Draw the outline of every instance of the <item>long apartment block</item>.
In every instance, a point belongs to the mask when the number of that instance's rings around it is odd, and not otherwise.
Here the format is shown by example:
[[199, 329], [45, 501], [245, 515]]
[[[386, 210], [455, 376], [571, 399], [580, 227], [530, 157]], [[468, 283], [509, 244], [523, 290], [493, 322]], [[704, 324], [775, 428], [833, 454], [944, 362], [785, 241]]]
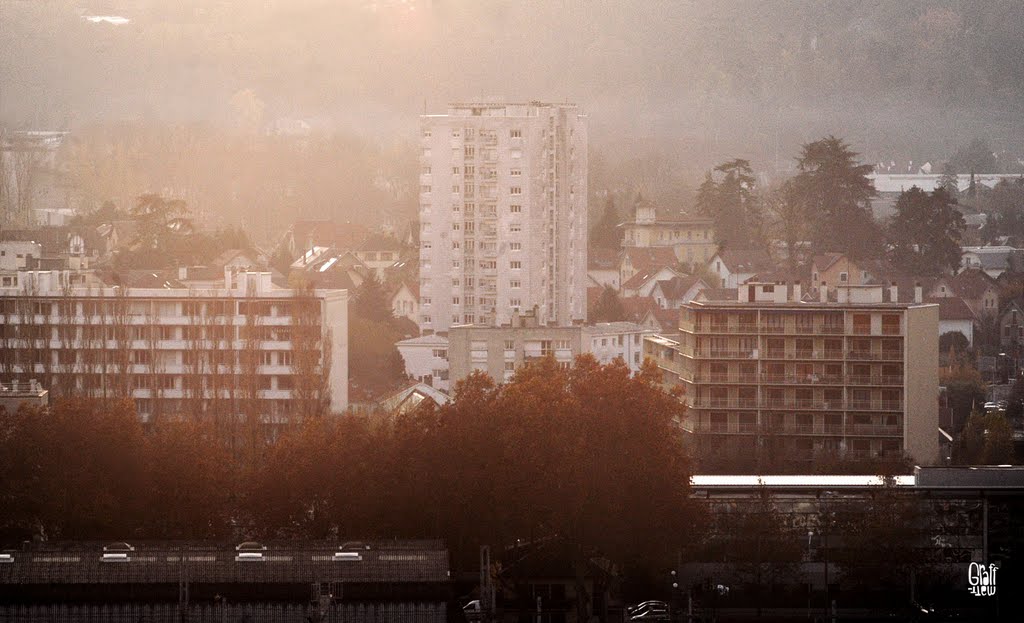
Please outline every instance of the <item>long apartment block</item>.
[[701, 456], [729, 455], [755, 457], [760, 465], [844, 458], [863, 459], [898, 456], [905, 451], [919, 464], [932, 464], [938, 459], [938, 306], [899, 302], [895, 292], [878, 286], [842, 287], [835, 294], [835, 300], [802, 301], [799, 285], [747, 283], [740, 287], [737, 301], [694, 302], [682, 307], [677, 340], [648, 341], [647, 347], [668, 377], [678, 374], [689, 408], [685, 427], [695, 433]]
[[227, 271], [222, 284], [204, 289], [177, 287], [170, 281], [162, 289], [78, 285], [67, 271], [22, 271], [15, 286], [0, 289], [0, 373], [5, 379], [38, 380], [54, 395], [132, 398], [143, 421], [162, 414], [214, 414], [225, 417], [255, 415], [270, 423], [286, 419], [310, 407], [311, 400], [335, 413], [347, 407], [347, 290], [303, 291], [273, 287], [269, 273]]
[[421, 116], [420, 207], [420, 299], [418, 323], [423, 333], [447, 331], [450, 326], [465, 324], [499, 325], [509, 323], [514, 312], [536, 309], [543, 322], [567, 326], [586, 318], [587, 246], [587, 119], [574, 104], [532, 103], [452, 103], [446, 114]]

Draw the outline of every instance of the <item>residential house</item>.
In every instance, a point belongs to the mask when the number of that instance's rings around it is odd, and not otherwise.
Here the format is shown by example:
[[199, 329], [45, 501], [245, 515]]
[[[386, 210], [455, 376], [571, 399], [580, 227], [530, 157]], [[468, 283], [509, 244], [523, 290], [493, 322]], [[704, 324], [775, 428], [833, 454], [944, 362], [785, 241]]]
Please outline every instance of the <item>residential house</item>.
[[684, 276], [678, 275], [666, 280], [658, 281], [650, 294], [662, 309], [676, 309], [693, 300], [700, 291], [708, 287], [706, 283], [700, 278], [695, 276]]
[[966, 337], [969, 345], [973, 346], [974, 330], [978, 320], [974, 312], [962, 298], [953, 296], [925, 298], [923, 303], [939, 305], [939, 323], [938, 328], [940, 336], [948, 333], [959, 332]]
[[1020, 300], [1012, 300], [1001, 313], [999, 321], [1000, 329], [1000, 347], [1015, 360], [1021, 358], [1021, 346], [1024, 342], [1024, 303]]
[[334, 247], [340, 251], [350, 251], [355, 249], [369, 236], [370, 232], [365, 226], [351, 222], [338, 223], [332, 220], [301, 220], [295, 222], [285, 234], [283, 241], [291, 257], [295, 257], [315, 247]]
[[354, 254], [363, 264], [374, 272], [380, 281], [384, 281], [386, 271], [400, 259], [402, 248], [401, 243], [392, 236], [380, 234], [373, 234], [368, 237], [354, 250]]
[[758, 274], [775, 270], [775, 265], [765, 251], [753, 249], [723, 249], [713, 255], [707, 263], [708, 269], [719, 277], [721, 283], [712, 285], [724, 288], [735, 288]]
[[703, 264], [713, 255], [717, 248], [713, 226], [714, 219], [681, 215], [674, 218], [659, 218], [656, 207], [642, 199], [638, 199], [634, 207], [634, 221], [623, 223], [619, 226], [624, 230], [623, 246], [647, 248], [652, 247], [664, 247], [672, 249], [677, 262], [698, 263]]
[[654, 267], [639, 271], [621, 284], [620, 294], [624, 297], [650, 297], [658, 283], [664, 281], [668, 281], [674, 278], [682, 277], [682, 275], [673, 268], [668, 266], [662, 267]]
[[641, 248], [637, 247], [625, 247], [621, 254], [619, 265], [619, 284], [624, 284], [635, 275], [640, 272], [653, 272], [666, 267], [674, 268], [679, 264], [670, 248], [662, 247]]
[[418, 317], [419, 295], [419, 285], [417, 281], [408, 280], [402, 280], [391, 294], [390, 301], [392, 312], [395, 317], [404, 317], [416, 323]]
[[619, 251], [591, 248], [588, 252], [588, 276], [591, 286], [608, 287], [618, 290], [621, 282], [619, 266], [620, 264]]
[[983, 270], [975, 268], [967, 268], [952, 276], [942, 276], [930, 284], [928, 294], [930, 298], [956, 297], [961, 298], [978, 318], [985, 316], [992, 316], [998, 314], [1000, 293], [998, 283]]
[[999, 246], [966, 246], [962, 248], [962, 267], [981, 270], [990, 277], [997, 278], [1011, 267], [1011, 265], [1020, 266], [1024, 265], [1024, 249], [1019, 249], [1009, 246], [1003, 245]]
[[449, 341], [446, 336], [438, 334], [430, 334], [403, 340], [396, 343], [396, 347], [405, 362], [405, 371], [410, 378], [447, 392], [451, 386], [449, 379]]

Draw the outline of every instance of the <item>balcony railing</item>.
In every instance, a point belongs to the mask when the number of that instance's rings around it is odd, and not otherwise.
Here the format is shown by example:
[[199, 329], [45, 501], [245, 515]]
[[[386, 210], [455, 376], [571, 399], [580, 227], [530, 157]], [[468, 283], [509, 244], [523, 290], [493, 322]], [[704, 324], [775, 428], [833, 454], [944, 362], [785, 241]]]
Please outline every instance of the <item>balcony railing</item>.
[[903, 406], [902, 401], [882, 400], [848, 400], [848, 410], [867, 411], [903, 411]]
[[903, 385], [903, 376], [895, 375], [849, 375], [847, 378], [848, 383], [854, 385]]
[[843, 376], [811, 374], [807, 375], [783, 374], [768, 374], [766, 373], [761, 376], [762, 383], [779, 384], [843, 384]]
[[849, 352], [848, 359], [855, 360], [878, 360], [893, 361], [902, 360], [903, 356], [902, 351], [858, 351], [854, 350]]
[[695, 356], [705, 358], [747, 359], [754, 359], [756, 356], [754, 351], [740, 350], [716, 349], [696, 349], [694, 352]]
[[700, 408], [719, 409], [719, 408], [736, 409], [754, 409], [758, 408], [758, 401], [754, 399], [722, 398], [705, 398], [696, 398], [693, 406]]
[[724, 434], [752, 434], [758, 431], [756, 423], [726, 423], [704, 422], [696, 422], [693, 428], [697, 431]]
[[698, 331], [702, 333], [758, 333], [757, 325], [753, 323], [740, 323], [738, 324], [703, 324], [699, 326]]
[[840, 360], [843, 358], [842, 351], [834, 350], [820, 350], [816, 351], [798, 350], [789, 350], [789, 351], [773, 349], [769, 349], [765, 351], [763, 358], [768, 359], [803, 360]]
[[901, 436], [903, 431], [901, 426], [862, 424], [848, 424], [847, 429], [847, 435], [877, 436]]

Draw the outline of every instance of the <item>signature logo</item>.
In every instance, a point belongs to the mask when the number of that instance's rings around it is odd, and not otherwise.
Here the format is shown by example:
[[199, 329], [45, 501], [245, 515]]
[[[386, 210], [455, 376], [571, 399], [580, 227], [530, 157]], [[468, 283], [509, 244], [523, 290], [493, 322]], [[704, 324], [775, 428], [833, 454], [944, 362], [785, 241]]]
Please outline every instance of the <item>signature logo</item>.
[[996, 578], [998, 567], [994, 564], [985, 565], [973, 562], [969, 564], [968, 572], [969, 592], [975, 596], [992, 596], [996, 594]]

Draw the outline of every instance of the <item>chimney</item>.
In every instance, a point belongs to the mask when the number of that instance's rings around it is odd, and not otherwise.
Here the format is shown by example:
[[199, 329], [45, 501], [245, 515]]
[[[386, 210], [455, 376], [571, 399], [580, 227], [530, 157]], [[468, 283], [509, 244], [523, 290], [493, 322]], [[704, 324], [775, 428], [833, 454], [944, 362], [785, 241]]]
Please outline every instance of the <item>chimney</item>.
[[923, 300], [923, 289], [920, 282], [915, 282], [914, 293], [914, 302], [920, 304]]
[[188, 267], [183, 265], [178, 267], [178, 280], [186, 280], [188, 277]]
[[749, 291], [750, 285], [748, 284], [740, 284], [737, 289], [737, 298], [738, 302], [743, 302], [747, 300], [747, 295]]
[[793, 285], [793, 291], [792, 295], [793, 297], [793, 301], [798, 303], [802, 301], [802, 289], [800, 280], [796, 280]]
[[828, 295], [827, 286], [826, 282], [822, 281], [819, 287], [819, 299], [821, 303], [826, 303], [828, 300]]
[[892, 281], [890, 285], [890, 303], [898, 303], [898, 289], [897, 282]]
[[849, 291], [848, 287], [842, 286], [837, 286], [837, 301], [840, 303], [847, 303], [848, 301]]
[[232, 272], [230, 266], [224, 266], [224, 287], [227, 291], [232, 289]]

